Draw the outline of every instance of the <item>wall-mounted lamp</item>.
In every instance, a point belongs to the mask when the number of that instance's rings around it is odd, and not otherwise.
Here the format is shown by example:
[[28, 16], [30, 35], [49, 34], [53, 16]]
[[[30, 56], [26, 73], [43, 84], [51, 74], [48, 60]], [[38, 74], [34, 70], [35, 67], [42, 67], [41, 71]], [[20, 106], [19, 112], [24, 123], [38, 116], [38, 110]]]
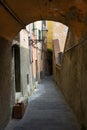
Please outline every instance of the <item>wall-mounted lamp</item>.
[[29, 41], [29, 45], [37, 44], [38, 42], [42, 42], [44, 40], [42, 39], [30, 39], [30, 37], [28, 37]]

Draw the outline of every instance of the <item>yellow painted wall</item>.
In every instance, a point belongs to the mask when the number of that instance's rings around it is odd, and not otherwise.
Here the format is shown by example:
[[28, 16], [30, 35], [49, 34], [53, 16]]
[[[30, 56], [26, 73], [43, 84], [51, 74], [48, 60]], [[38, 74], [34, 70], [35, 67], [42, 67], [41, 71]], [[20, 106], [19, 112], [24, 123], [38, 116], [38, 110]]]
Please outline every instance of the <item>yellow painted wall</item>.
[[47, 40], [47, 49], [52, 49], [52, 45], [53, 35], [53, 21], [47, 21], [47, 27], [48, 31]]
[[68, 27], [63, 24], [62, 24], [58, 22], [51, 21], [47, 21], [47, 27], [48, 31], [47, 40], [47, 49], [52, 49], [52, 40], [58, 39], [59, 40], [60, 50], [62, 52], [63, 52], [65, 44], [67, 34], [68, 28]]

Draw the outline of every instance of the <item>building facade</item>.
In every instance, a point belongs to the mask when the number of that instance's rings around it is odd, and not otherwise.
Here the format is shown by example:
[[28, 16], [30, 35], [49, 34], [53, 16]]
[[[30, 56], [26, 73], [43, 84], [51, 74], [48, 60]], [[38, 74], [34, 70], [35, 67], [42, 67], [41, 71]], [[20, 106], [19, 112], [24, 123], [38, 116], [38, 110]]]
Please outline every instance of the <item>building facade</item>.
[[[28, 96], [30, 96], [36, 87], [39, 82], [40, 84], [41, 77], [42, 79], [44, 75], [44, 71], [46, 66], [43, 64], [45, 64], [46, 54], [46, 40], [45, 28], [43, 31], [43, 21], [38, 21], [33, 23], [32, 23], [26, 26], [26, 29], [22, 29], [19, 33], [15, 38], [13, 41], [13, 46], [12, 44], [13, 52], [13, 60], [12, 64], [13, 68], [12, 70], [13, 78], [12, 83], [14, 87], [12, 94], [13, 95], [14, 95], [12, 100], [12, 104], [14, 104], [19, 102], [23, 102], [23, 101], [28, 99]], [[13, 102], [14, 100], [14, 103]]]

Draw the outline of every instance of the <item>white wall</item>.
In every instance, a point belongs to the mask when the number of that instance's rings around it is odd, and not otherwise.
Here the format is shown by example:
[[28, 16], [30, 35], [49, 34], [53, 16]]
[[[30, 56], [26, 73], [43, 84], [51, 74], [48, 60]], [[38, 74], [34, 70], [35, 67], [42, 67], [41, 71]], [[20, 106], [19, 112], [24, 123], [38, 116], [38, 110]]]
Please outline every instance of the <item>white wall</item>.
[[28, 86], [27, 81], [27, 74], [29, 74], [29, 53], [28, 38], [28, 32], [24, 29], [20, 31], [20, 66], [21, 72], [20, 76], [21, 80], [21, 86], [23, 95], [26, 96], [28, 95], [28, 91], [27, 84]]

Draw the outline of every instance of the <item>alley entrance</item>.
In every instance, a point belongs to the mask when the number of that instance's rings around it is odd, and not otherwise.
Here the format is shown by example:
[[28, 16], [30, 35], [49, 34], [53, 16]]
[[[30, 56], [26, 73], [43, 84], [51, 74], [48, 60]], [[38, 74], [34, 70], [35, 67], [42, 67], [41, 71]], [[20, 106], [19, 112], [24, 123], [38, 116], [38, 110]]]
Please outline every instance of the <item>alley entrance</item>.
[[40, 84], [38, 84], [38, 85], [31, 97], [29, 99], [29, 103], [27, 108], [25, 114], [21, 120], [11, 120], [6, 129], [4, 130], [79, 130], [79, 126], [75, 117], [73, 113], [69, 107], [68, 106], [59, 90], [56, 87], [53, 81], [52, 77], [46, 77], [46, 78], [42, 80]]

